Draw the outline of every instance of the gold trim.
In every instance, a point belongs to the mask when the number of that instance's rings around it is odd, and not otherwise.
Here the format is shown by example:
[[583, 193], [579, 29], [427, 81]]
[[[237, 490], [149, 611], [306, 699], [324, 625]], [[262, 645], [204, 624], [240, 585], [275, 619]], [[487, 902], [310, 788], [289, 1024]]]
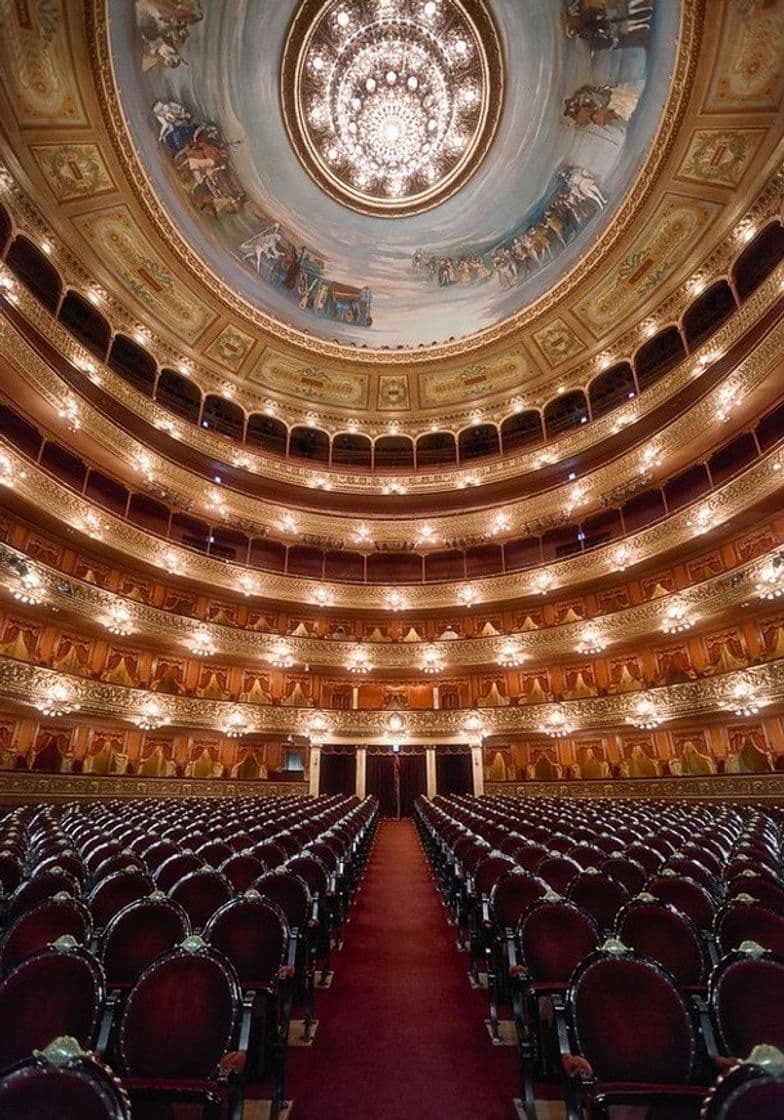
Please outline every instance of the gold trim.
[[0, 804], [35, 803], [60, 803], [64, 801], [90, 801], [98, 799], [173, 798], [291, 797], [309, 797], [308, 782], [277, 783], [269, 781], [244, 781], [233, 779], [153, 778], [55, 774], [50, 775], [28, 772], [12, 772], [0, 771]]
[[713, 775], [709, 777], [686, 776], [673, 778], [659, 778], [639, 779], [624, 778], [587, 781], [579, 780], [546, 782], [542, 781], [497, 783], [485, 782], [485, 795], [518, 798], [558, 798], [591, 800], [621, 798], [639, 799], [696, 800], [719, 798], [723, 800], [769, 800], [775, 803], [784, 800], [784, 774], [750, 775]]

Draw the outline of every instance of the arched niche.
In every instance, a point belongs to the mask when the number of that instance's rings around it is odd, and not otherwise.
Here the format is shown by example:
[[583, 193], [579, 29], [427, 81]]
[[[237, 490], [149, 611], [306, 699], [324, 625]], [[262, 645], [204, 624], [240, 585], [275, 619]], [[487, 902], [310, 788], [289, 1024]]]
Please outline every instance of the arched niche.
[[124, 335], [118, 333], [113, 340], [108, 359], [108, 365], [125, 380], [146, 395], [151, 397], [154, 390], [156, 375], [156, 364], [154, 358], [142, 347]]
[[758, 288], [784, 258], [784, 228], [779, 221], [774, 221], [759, 232], [738, 257], [733, 267], [732, 272], [739, 299], [744, 301]]
[[192, 423], [198, 423], [201, 410], [201, 393], [197, 385], [186, 377], [170, 369], [164, 368], [159, 375], [155, 392], [155, 399], [178, 416]]
[[372, 465], [372, 444], [369, 437], [355, 433], [339, 433], [332, 440], [332, 463], [337, 466], [349, 466], [359, 469], [370, 469]]
[[376, 440], [374, 447], [374, 465], [377, 470], [412, 470], [414, 465], [414, 454], [413, 441], [406, 436], [382, 436]]
[[574, 390], [557, 397], [548, 403], [544, 411], [545, 430], [547, 438], [552, 438], [566, 431], [580, 426], [588, 420], [588, 407], [585, 395], [582, 390]]
[[501, 427], [501, 442], [504, 453], [509, 453], [527, 447], [542, 443], [544, 439], [543, 416], [538, 410], [530, 409], [511, 415], [504, 420]]
[[462, 430], [459, 435], [458, 452], [461, 463], [498, 454], [500, 450], [499, 432], [495, 425], [489, 424], [481, 424]]
[[289, 457], [328, 464], [329, 460], [329, 437], [326, 432], [305, 426], [297, 426], [291, 429], [289, 440]]
[[589, 399], [591, 407], [591, 413], [594, 419], [604, 415], [618, 407], [636, 395], [636, 387], [633, 372], [628, 362], [623, 362], [597, 375], [589, 385]]
[[249, 416], [247, 426], [245, 441], [248, 446], [256, 447], [268, 454], [285, 456], [287, 447], [288, 433], [286, 426], [280, 421], [265, 414], [254, 413]]
[[203, 427], [216, 431], [238, 441], [242, 440], [244, 428], [244, 413], [241, 407], [236, 403], [218, 395], [210, 394], [205, 397], [203, 406], [201, 423]]
[[52, 313], [56, 313], [62, 289], [59, 273], [43, 251], [22, 235], [18, 235], [11, 244], [6, 256], [6, 264], [23, 285]]
[[676, 327], [671, 325], [656, 334], [639, 348], [634, 359], [634, 367], [638, 384], [641, 390], [654, 384], [686, 357], [686, 350], [680, 333]]
[[431, 467], [457, 464], [457, 446], [454, 434], [444, 431], [423, 434], [416, 440], [416, 464], [418, 469], [427, 469]]
[[106, 357], [111, 340], [111, 327], [107, 319], [86, 299], [77, 292], [69, 290], [64, 297], [59, 314], [59, 320], [81, 344], [102, 361]]

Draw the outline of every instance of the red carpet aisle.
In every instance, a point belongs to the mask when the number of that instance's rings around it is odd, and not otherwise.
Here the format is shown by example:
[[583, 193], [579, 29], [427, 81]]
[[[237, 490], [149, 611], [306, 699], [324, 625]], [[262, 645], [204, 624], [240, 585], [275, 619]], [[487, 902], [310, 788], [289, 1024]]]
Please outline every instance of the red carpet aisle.
[[319, 993], [317, 1011], [321, 1023], [312, 1049], [290, 1049], [287, 1094], [295, 1100], [292, 1120], [346, 1120], [362, 1117], [390, 1120], [511, 1120], [515, 1115], [512, 1099], [517, 1093], [515, 1050], [491, 1047], [483, 1022], [486, 1011], [486, 994], [470, 990], [467, 978], [467, 955], [456, 951], [454, 929], [449, 926], [411, 820], [382, 822], [365, 880], [345, 934], [345, 949], [335, 957], [336, 975], [330, 990]]

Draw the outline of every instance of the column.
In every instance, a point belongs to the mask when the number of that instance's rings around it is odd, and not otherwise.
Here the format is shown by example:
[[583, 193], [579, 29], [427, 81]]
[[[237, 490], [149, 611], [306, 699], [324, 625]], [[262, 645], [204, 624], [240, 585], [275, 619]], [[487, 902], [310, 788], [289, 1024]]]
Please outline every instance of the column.
[[359, 747], [356, 751], [356, 787], [355, 791], [358, 798], [363, 799], [366, 795], [366, 759], [367, 753], [365, 747]]
[[476, 796], [481, 796], [484, 792], [483, 755], [483, 751], [482, 746], [475, 746], [471, 745], [471, 753], [473, 784], [473, 791]]
[[432, 746], [426, 746], [426, 795], [429, 799], [433, 799], [437, 793], [436, 747]]
[[439, 685], [435, 684], [433, 686], [433, 706], [434, 710], [440, 710], [440, 689]]
[[358, 710], [359, 706], [359, 687], [353, 684], [351, 694], [351, 710]]
[[321, 745], [311, 745], [310, 752], [309, 775], [309, 795], [316, 798], [319, 794], [320, 776]]

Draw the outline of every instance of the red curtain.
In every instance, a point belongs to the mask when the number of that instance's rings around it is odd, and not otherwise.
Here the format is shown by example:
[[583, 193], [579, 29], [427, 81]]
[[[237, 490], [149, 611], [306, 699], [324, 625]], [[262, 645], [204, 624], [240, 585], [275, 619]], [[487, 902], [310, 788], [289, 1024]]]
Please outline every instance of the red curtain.
[[473, 784], [472, 763], [470, 751], [455, 753], [441, 753], [436, 751], [436, 767], [437, 791], [439, 795], [462, 794], [473, 794]]
[[320, 770], [319, 793], [328, 795], [339, 794], [355, 795], [356, 790], [356, 753], [335, 754], [321, 752]]
[[424, 753], [390, 753], [369, 753], [367, 757], [366, 778], [366, 791], [368, 795], [374, 795], [378, 798], [382, 816], [395, 818], [412, 816], [415, 798], [426, 791], [426, 763]]

